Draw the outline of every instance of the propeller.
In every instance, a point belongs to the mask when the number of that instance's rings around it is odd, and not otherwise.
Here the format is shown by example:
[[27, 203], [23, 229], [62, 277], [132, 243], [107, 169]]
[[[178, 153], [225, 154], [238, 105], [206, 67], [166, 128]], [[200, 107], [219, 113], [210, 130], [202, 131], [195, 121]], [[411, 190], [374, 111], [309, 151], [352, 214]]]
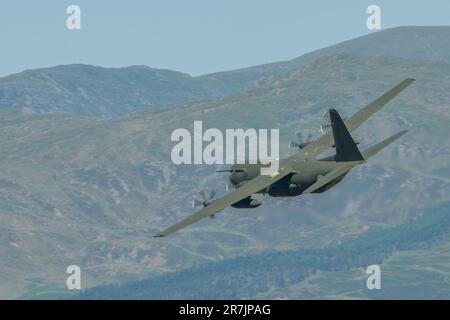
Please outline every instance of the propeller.
[[329, 112], [327, 111], [322, 114], [322, 123], [320, 127], [320, 130], [322, 134], [326, 134], [325, 133], [331, 126], [331, 122], [329, 114]]
[[294, 141], [290, 140], [289, 143], [289, 149], [294, 148], [294, 147], [297, 148], [301, 149], [308, 145], [310, 143], [311, 143], [313, 136], [310, 132], [305, 140], [304, 141], [302, 133], [299, 131], [294, 134], [297, 136], [297, 141]]
[[[331, 122], [330, 118], [329, 111], [327, 111], [322, 114], [322, 123], [320, 127], [320, 130], [322, 134], [325, 134], [328, 129], [331, 128]], [[341, 119], [344, 121], [346, 121], [346, 118], [344, 117]]]
[[199, 193], [200, 195], [202, 200], [199, 200], [195, 198], [193, 198], [192, 203], [192, 207], [194, 208], [199, 206], [202, 205], [205, 207], [209, 205], [214, 201], [217, 200], [214, 198], [216, 193], [214, 190], [211, 190], [207, 192], [205, 190], [201, 190]]
[[[320, 130], [322, 134], [325, 134], [328, 129], [331, 128], [331, 122], [329, 112], [327, 111], [322, 114], [322, 125], [320, 126]], [[359, 141], [355, 141], [356, 145], [359, 145]], [[346, 119], [344, 116], [341, 120], [346, 121]], [[335, 146], [336, 145], [332, 145], [333, 149]]]

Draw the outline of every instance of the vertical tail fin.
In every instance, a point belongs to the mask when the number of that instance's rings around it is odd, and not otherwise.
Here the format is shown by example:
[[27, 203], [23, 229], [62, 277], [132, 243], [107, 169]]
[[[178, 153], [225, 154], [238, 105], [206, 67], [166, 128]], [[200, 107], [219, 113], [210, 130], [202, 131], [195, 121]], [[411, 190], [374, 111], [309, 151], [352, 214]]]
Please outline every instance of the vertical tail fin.
[[334, 109], [329, 109], [331, 124], [336, 152], [335, 161], [340, 162], [359, 161], [364, 159], [340, 116], [338, 112]]

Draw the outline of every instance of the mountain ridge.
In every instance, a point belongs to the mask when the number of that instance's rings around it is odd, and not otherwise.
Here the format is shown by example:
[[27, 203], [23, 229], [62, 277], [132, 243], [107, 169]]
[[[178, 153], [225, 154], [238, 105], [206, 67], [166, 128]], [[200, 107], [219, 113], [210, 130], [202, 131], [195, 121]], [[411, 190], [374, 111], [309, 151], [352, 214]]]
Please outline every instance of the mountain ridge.
[[380, 55], [414, 59], [450, 62], [450, 27], [398, 27], [372, 33], [314, 51], [288, 61], [275, 62], [246, 68], [209, 74], [193, 77], [185, 73], [163, 69], [157, 69], [144, 66], [133, 66], [117, 68], [107, 68], [81, 64], [64, 65], [25, 71], [0, 78], [0, 108], [14, 108], [32, 113], [66, 113], [97, 117], [121, 117], [140, 110], [153, 110], [164, 109], [200, 101], [218, 101], [255, 85], [255, 81], [287, 72], [306, 64], [315, 59], [326, 56], [341, 54]]

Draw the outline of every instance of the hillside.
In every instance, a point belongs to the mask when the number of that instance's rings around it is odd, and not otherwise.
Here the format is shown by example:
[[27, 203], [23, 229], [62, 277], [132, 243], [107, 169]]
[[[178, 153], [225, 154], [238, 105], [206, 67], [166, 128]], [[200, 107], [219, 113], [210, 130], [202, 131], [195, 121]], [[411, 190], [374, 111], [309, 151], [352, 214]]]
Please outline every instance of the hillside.
[[[275, 77], [257, 82], [254, 88], [216, 102], [202, 102], [155, 112], [143, 112], [123, 119], [105, 119], [83, 118], [66, 115], [29, 115], [11, 109], [0, 112], [0, 145], [5, 156], [0, 159], [0, 216], [1, 222], [0, 275], [2, 279], [1, 297], [17, 296], [25, 292], [29, 284], [42, 281], [60, 288], [65, 286], [65, 267], [71, 264], [79, 264], [83, 271], [83, 285], [87, 287], [107, 281], [116, 281], [168, 272], [267, 250], [288, 250], [311, 249], [353, 238], [371, 228], [398, 224], [419, 216], [432, 207], [450, 200], [448, 192], [450, 160], [448, 133], [450, 129], [448, 102], [450, 98], [450, 65], [444, 62], [430, 62], [389, 57], [365, 57], [349, 55], [339, 55], [316, 59], [305, 65]], [[203, 120], [204, 127], [231, 128], [280, 128], [283, 155], [287, 154], [287, 140], [299, 129], [318, 135], [322, 113], [332, 105], [345, 115], [352, 114], [400, 81], [409, 77], [417, 78], [416, 82], [355, 134], [362, 148], [402, 128], [410, 129], [409, 133], [366, 165], [353, 171], [335, 188], [326, 193], [290, 199], [265, 198], [263, 206], [250, 212], [229, 208], [212, 220], [205, 220], [171, 237], [160, 239], [152, 238], [155, 233], [191, 213], [190, 202], [196, 190], [215, 188], [219, 196], [225, 193], [226, 176], [214, 173], [215, 166], [176, 166], [170, 163], [170, 133], [177, 128], [192, 128], [194, 120]]]
[[[262, 298], [268, 299], [291, 298], [313, 291], [314, 287], [301, 286], [303, 281], [324, 284], [325, 289], [320, 297], [325, 297], [339, 290], [339, 286], [331, 287], [336, 279], [328, 282], [318, 279], [332, 276], [335, 272], [342, 274], [346, 271], [381, 263], [395, 253], [406, 252], [411, 255], [412, 250], [432, 249], [437, 244], [450, 240], [450, 204], [445, 204], [426, 213], [421, 217], [399, 226], [385, 229], [372, 230], [357, 238], [338, 245], [333, 245], [320, 249], [270, 252], [227, 260], [144, 280], [116, 285], [103, 286], [84, 291], [80, 294], [81, 299], [232, 299]], [[378, 291], [368, 291], [365, 285], [366, 275], [360, 277], [353, 287], [372, 298], [386, 298], [389, 293], [391, 298], [401, 299], [412, 294], [396, 288], [411, 285], [401, 277], [382, 279], [389, 289]], [[416, 277], [412, 280], [417, 291], [416, 297], [424, 296], [418, 284], [427, 279], [426, 274], [415, 272]], [[439, 288], [438, 298], [449, 298], [450, 291], [444, 286], [450, 282], [446, 281]], [[403, 266], [406, 275], [415, 271]], [[442, 257], [441, 262], [448, 266], [449, 261]], [[341, 278], [343, 282], [351, 280], [351, 276]], [[437, 294], [428, 290], [428, 294]], [[391, 272], [395, 267], [385, 271]], [[383, 277], [385, 269], [381, 270]], [[435, 263], [436, 268], [441, 264]], [[433, 257], [433, 261], [440, 260]], [[287, 293], [285, 287], [290, 289]], [[285, 295], [289, 292], [290, 296]]]
[[406, 26], [387, 29], [372, 33], [320, 49], [306, 54], [288, 61], [272, 63], [241, 69], [211, 74], [199, 77], [216, 82], [221, 82], [233, 90], [251, 85], [254, 81], [262, 78], [274, 76], [302, 66], [318, 58], [323, 57], [341, 54], [346, 54], [368, 56], [388, 56], [411, 59], [450, 62], [450, 27], [446, 26]]
[[88, 116], [107, 117], [123, 116], [138, 110], [150, 110], [171, 107], [194, 101], [222, 98], [223, 94], [218, 86], [211, 86], [206, 82], [183, 73], [167, 70], [154, 69], [143, 66], [136, 66], [124, 68], [104, 68], [77, 64], [42, 69], [30, 70], [5, 77], [0, 79], [0, 108], [13, 108], [32, 113], [65, 113]]
[[393, 28], [371, 33], [369, 35], [355, 38], [332, 46], [317, 50], [295, 59], [292, 62], [300, 63], [321, 57], [345, 53], [352, 54], [375, 56], [388, 56], [412, 59], [450, 62], [450, 27], [446, 26], [406, 26]]
[[286, 299], [423, 299], [437, 299], [448, 300], [450, 296], [450, 283], [449, 279], [450, 269], [450, 242], [424, 249], [400, 251], [395, 253], [384, 261], [380, 266], [382, 274], [382, 290], [367, 290], [366, 283], [368, 275], [365, 268], [353, 268], [349, 270], [330, 272], [318, 272], [307, 277], [301, 282], [268, 291], [257, 295], [257, 299], [269, 299], [275, 297]]
[[403, 58], [450, 62], [450, 27], [400, 27], [376, 32], [315, 51], [289, 61], [273, 63], [237, 70], [215, 73], [197, 77], [192, 77], [183, 73], [140, 66], [121, 68], [104, 68], [86, 65], [70, 65], [26, 71], [5, 77], [0, 79], [0, 109], [11, 108], [31, 113], [65, 113], [85, 116], [104, 117], [118, 117], [142, 110], [150, 111], [169, 108], [197, 101], [216, 101], [233, 95], [245, 89], [252, 89], [255, 85], [255, 81], [279, 75], [307, 64], [317, 58], [342, 54], [369, 56], [389, 56]]

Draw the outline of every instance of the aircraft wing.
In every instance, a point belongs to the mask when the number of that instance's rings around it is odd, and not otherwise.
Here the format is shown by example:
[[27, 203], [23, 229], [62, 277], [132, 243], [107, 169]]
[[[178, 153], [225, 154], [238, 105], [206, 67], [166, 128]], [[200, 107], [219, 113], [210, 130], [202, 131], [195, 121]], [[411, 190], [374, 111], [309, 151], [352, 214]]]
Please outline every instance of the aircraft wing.
[[[388, 91], [380, 97], [345, 121], [345, 125], [350, 133], [357, 128], [383, 107], [387, 103], [391, 100], [412, 83], [416, 80], [414, 79], [406, 79]], [[312, 158], [318, 155], [334, 145], [334, 141], [331, 130], [311, 143], [307, 145], [298, 153], [292, 157]]]
[[324, 176], [320, 176], [318, 177], [316, 182], [309, 187], [304, 191], [301, 193], [304, 194], [311, 193], [336, 179], [340, 178], [341, 176], [345, 174], [349, 171], [355, 166], [364, 162], [365, 161], [353, 161], [351, 162], [347, 162], [343, 163], [325, 175]]
[[231, 205], [236, 203], [264, 189], [292, 172], [292, 171], [288, 165], [272, 175], [261, 175], [253, 179], [222, 198], [214, 201], [209, 205], [205, 207], [201, 210], [158, 234], [154, 237], [163, 237], [175, 232], [182, 228], [183, 228], [204, 218], [216, 213]]

